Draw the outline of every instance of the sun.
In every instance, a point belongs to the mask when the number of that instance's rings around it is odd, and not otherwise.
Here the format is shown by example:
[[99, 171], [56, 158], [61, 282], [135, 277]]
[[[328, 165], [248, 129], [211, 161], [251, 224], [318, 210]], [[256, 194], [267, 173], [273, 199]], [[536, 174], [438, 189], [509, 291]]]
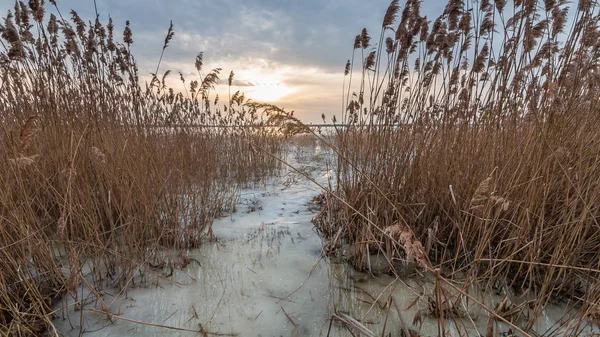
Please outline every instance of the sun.
[[258, 83], [248, 89], [245, 95], [255, 101], [265, 102], [270, 103], [275, 102], [292, 93], [292, 89], [283, 84], [279, 83]]

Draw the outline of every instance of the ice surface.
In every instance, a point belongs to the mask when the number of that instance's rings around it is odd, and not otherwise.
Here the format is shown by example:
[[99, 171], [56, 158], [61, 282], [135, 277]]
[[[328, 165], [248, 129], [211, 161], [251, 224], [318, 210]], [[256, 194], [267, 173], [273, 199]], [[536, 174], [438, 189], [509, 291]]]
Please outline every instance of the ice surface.
[[[170, 329], [163, 326], [222, 334], [236, 334], [240, 336], [327, 336], [331, 317], [336, 312], [346, 313], [362, 322], [364, 326], [380, 336], [384, 325], [391, 336], [399, 336], [402, 329], [396, 307], [411, 329], [418, 329], [411, 324], [416, 311], [424, 308], [423, 300], [408, 308], [418, 294], [432, 290], [430, 279], [416, 276], [398, 280], [386, 274], [375, 276], [357, 272], [346, 263], [331, 261], [321, 254], [322, 240], [310, 222], [314, 215], [306, 205], [317, 194], [321, 192], [319, 187], [293, 170], [288, 169], [263, 187], [241, 191], [235, 212], [216, 221], [213, 228], [218, 241], [204, 243], [199, 249], [189, 252], [189, 256], [202, 264], [192, 263], [181, 269], [175, 269], [171, 277], [156, 277], [154, 281], [128, 290], [126, 294], [114, 297], [119, 290], [107, 290], [103, 300], [110, 312], [131, 321], [114, 318], [112, 324], [104, 315], [90, 310], [102, 308], [98, 301], [87, 304], [83, 310], [74, 311], [78, 306], [72, 305], [68, 313], [63, 310], [57, 312], [61, 317], [55, 320], [56, 327], [66, 336], [78, 336], [82, 330], [89, 336], [200, 336], [203, 334]], [[318, 146], [293, 149], [286, 159], [294, 166], [326, 186], [332, 175], [332, 153]], [[457, 326], [473, 335], [477, 335], [476, 327], [484, 335], [488, 319], [486, 312], [473, 305], [467, 308], [473, 319], [462, 319], [457, 325], [446, 323], [451, 335], [458, 335]], [[549, 306], [535, 328], [544, 333], [563, 313], [562, 308]], [[437, 321], [427, 315], [419, 332], [423, 335], [437, 336]], [[330, 336], [350, 336], [349, 331], [338, 322], [331, 326]], [[483, 293], [486, 302], [492, 305], [501, 301], [502, 297]], [[392, 310], [388, 311], [386, 305], [390, 298], [390, 291], [393, 295]]]

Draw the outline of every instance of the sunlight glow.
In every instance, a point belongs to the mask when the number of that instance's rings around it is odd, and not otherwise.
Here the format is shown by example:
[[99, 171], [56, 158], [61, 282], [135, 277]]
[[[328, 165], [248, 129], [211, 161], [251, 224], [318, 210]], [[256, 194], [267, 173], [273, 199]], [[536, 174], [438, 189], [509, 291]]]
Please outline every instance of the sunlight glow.
[[242, 89], [246, 94], [247, 97], [253, 100], [268, 103], [275, 103], [279, 100], [297, 91], [293, 87], [288, 85], [286, 79], [289, 77], [293, 70], [288, 67], [283, 67], [274, 65], [265, 60], [259, 59], [252, 59], [236, 74], [236, 78], [242, 82], [248, 83]]
[[271, 103], [275, 103], [279, 100], [293, 92], [293, 90], [285, 85], [278, 83], [274, 83], [270, 84], [266, 83], [258, 83], [253, 86], [247, 88], [246, 93], [247, 97], [248, 97], [255, 101]]
[[[308, 123], [322, 123], [321, 115], [325, 114], [329, 119], [334, 115], [340, 115], [342, 79], [344, 73], [330, 72], [317, 68], [284, 65], [262, 59], [245, 58], [240, 61], [224, 62], [220, 60], [204, 63], [204, 69], [222, 68], [221, 81], [209, 94], [211, 103], [218, 94], [220, 98], [219, 104], [221, 108], [226, 104], [228, 97], [238, 91], [244, 94], [245, 98], [257, 102], [274, 104], [289, 111], [294, 111], [296, 116]], [[163, 69], [172, 69], [172, 75], [166, 79], [168, 85], [185, 95], [189, 92], [189, 83], [193, 80], [200, 80], [194, 68], [191, 72], [189, 63], [167, 63]], [[234, 77], [231, 88], [228, 85], [227, 76], [233, 69]], [[155, 63], [142, 70], [146, 74], [155, 71]], [[174, 76], [178, 72], [184, 72], [186, 84], [181, 83], [179, 76]], [[140, 81], [149, 83], [152, 79], [150, 75], [142, 75]], [[207, 71], [203, 71], [201, 75], [205, 76]]]

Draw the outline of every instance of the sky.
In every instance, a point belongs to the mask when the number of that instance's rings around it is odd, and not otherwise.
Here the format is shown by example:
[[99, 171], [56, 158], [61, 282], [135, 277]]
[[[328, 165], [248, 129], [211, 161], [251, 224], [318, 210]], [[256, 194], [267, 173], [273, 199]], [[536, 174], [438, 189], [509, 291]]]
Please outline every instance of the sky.
[[[204, 71], [218, 67], [222, 68], [221, 85], [216, 89], [222, 95], [226, 93], [226, 83], [230, 70], [236, 74], [232, 92], [239, 90], [252, 100], [273, 103], [288, 110], [294, 110], [296, 116], [309, 123], [320, 123], [322, 113], [330, 120], [333, 115], [340, 116], [342, 108], [342, 90], [343, 72], [346, 61], [351, 57], [354, 38], [365, 27], [374, 35], [379, 35], [382, 19], [391, 0], [225, 0], [221, 1], [207, 0], [96, 0], [97, 9], [102, 21], [106, 23], [109, 15], [113, 18], [117, 31], [122, 32], [126, 19], [131, 22], [134, 44], [132, 49], [143, 79], [150, 79], [150, 73], [155, 71], [169, 23], [173, 20], [175, 35], [165, 53], [159, 75], [168, 69], [172, 71], [170, 84], [176, 89], [183, 90], [178, 73], [183, 73], [188, 82], [198, 78], [193, 63], [198, 52], [204, 52]], [[87, 22], [95, 18], [94, 0], [57, 0], [58, 6], [65, 17], [72, 8]], [[0, 17], [4, 17], [12, 5], [9, 0], [0, 4]]]
[[[306, 123], [322, 123], [321, 115], [326, 114], [328, 123], [335, 115], [339, 121], [342, 110], [343, 72], [347, 60], [351, 58], [354, 38], [366, 27], [376, 44], [381, 28], [381, 23], [391, 0], [167, 0], [95, 0], [57, 0], [58, 6], [65, 17], [72, 8], [86, 21], [95, 19], [96, 8], [104, 24], [112, 16], [116, 32], [122, 32], [126, 20], [130, 20], [134, 42], [132, 49], [137, 60], [142, 81], [149, 81], [160, 57], [165, 36], [170, 22], [174, 24], [175, 35], [164, 55], [158, 76], [171, 69], [168, 84], [178, 91], [184, 90], [178, 74], [182, 72], [188, 83], [199, 78], [194, 67], [195, 56], [201, 51], [204, 56], [204, 74], [213, 68], [222, 68], [220, 83], [211, 97], [218, 92], [222, 102], [226, 101], [228, 76], [231, 70], [236, 74], [231, 93], [239, 90], [255, 101], [271, 103], [291, 111]], [[446, 1], [424, 0], [420, 10], [431, 21], [443, 11]], [[0, 1], [0, 17], [5, 17], [8, 10], [14, 6], [13, 0]], [[404, 1], [400, 1], [402, 11]]]
[[[342, 109], [343, 73], [346, 62], [351, 56], [355, 36], [365, 27], [373, 38], [379, 36], [382, 20], [391, 0], [167, 0], [95, 0], [62, 0], [57, 0], [58, 7], [65, 17], [70, 17], [69, 12], [73, 8], [84, 21], [94, 20], [97, 7], [102, 22], [107, 23], [109, 15], [113, 19], [116, 32], [122, 32], [126, 20], [130, 20], [134, 42], [132, 49], [137, 60], [142, 81], [149, 81], [159, 59], [165, 36], [171, 19], [174, 25], [175, 35], [165, 53], [158, 76], [171, 69], [168, 84], [176, 90], [184, 91], [178, 75], [183, 73], [188, 83], [198, 77], [194, 64], [196, 55], [202, 51], [204, 55], [204, 73], [213, 68], [222, 68], [221, 83], [216, 89], [224, 102], [227, 94], [227, 78], [231, 70], [236, 74], [232, 93], [238, 90], [253, 100], [275, 104], [293, 112], [306, 123], [322, 123], [321, 115], [326, 114], [328, 123], [334, 115], [339, 119]], [[438, 16], [444, 7], [437, 8], [440, 0], [424, 0], [421, 10], [430, 17]], [[8, 10], [14, 6], [14, 1], [0, 1], [0, 17], [5, 17]], [[426, 13], [432, 10], [439, 13]]]

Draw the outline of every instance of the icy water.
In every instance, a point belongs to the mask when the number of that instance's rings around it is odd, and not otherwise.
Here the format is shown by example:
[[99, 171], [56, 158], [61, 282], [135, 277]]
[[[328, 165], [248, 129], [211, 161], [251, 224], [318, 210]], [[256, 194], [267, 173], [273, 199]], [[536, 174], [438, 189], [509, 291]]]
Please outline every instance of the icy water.
[[[187, 255], [195, 261], [183, 268], [174, 270], [173, 275], [157, 277], [118, 296], [118, 290], [108, 290], [103, 298], [110, 312], [121, 317], [108, 321], [106, 316], [94, 311], [101, 308], [98, 302], [90, 302], [83, 310], [59, 311], [55, 324], [64, 336], [79, 336], [82, 331], [88, 336], [202, 336], [201, 330], [209, 335], [268, 336], [352, 336], [347, 327], [336, 321], [330, 325], [332, 314], [347, 315], [361, 322], [364, 328], [379, 336], [400, 336], [403, 324], [425, 336], [436, 336], [438, 332], [437, 319], [423, 314], [422, 324], [412, 325], [416, 312], [427, 309], [427, 300], [415, 300], [422, 294], [431, 293], [433, 286], [429, 279], [409, 270], [401, 280], [379, 272], [377, 276], [357, 272], [345, 262], [330, 260], [322, 254], [323, 241], [310, 222], [315, 213], [308, 204], [321, 189], [297, 172], [288, 169], [263, 187], [242, 191], [234, 213], [215, 222], [213, 229], [218, 241], [204, 244]], [[292, 165], [322, 184], [327, 185], [332, 173], [332, 154], [317, 146], [296, 148], [286, 158]], [[462, 303], [470, 317], [445, 324], [450, 336], [485, 334], [489, 314], [472, 303]], [[550, 335], [557, 334], [553, 326], [563, 314], [563, 308], [550, 306], [538, 320], [535, 330]], [[489, 294], [477, 294], [489, 305], [500, 303], [504, 297]], [[499, 324], [496, 331], [507, 332], [507, 327]], [[354, 331], [354, 335], [369, 336], [367, 332], [360, 334]], [[158, 275], [169, 273], [161, 270]]]

